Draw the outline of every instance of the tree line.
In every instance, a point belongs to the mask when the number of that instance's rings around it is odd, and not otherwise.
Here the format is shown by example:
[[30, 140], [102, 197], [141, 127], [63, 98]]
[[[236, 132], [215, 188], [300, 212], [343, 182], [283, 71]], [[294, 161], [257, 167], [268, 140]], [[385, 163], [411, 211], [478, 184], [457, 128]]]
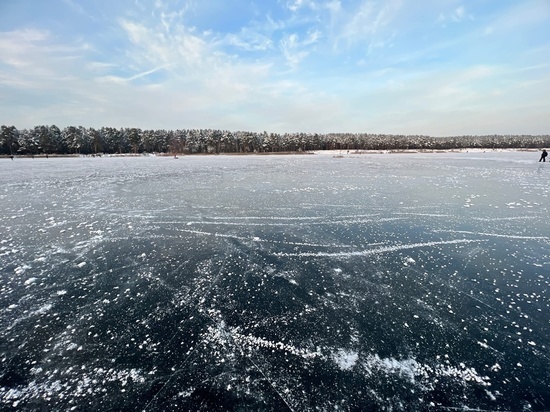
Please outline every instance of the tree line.
[[0, 134], [0, 155], [77, 154], [87, 155], [94, 154], [163, 153], [206, 154], [231, 153], [293, 152], [323, 150], [439, 150], [481, 148], [539, 148], [550, 147], [550, 135], [470, 135], [443, 137], [434, 137], [422, 135], [405, 135], [358, 133], [329, 133], [325, 134], [311, 133], [277, 133], [216, 130], [208, 129], [145, 130], [137, 128], [87, 128], [80, 126], [69, 126], [62, 129], [54, 125], [42, 125], [29, 129], [18, 129], [14, 126], [1, 125]]

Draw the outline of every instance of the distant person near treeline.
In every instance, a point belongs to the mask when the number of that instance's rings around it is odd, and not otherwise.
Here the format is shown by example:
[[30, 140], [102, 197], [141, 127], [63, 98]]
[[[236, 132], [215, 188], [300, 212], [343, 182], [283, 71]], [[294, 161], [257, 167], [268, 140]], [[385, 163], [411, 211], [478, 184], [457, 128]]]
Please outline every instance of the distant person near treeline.
[[548, 155], [547, 151], [544, 148], [541, 155], [541, 159], [540, 157], [539, 162], [545, 162]]

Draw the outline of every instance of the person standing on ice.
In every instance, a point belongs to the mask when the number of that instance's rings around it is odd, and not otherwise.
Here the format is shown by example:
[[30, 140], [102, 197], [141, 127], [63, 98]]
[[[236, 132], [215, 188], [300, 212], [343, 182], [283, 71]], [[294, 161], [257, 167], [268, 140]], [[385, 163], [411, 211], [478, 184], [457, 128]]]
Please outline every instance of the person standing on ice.
[[547, 160], [545, 160], [548, 155], [547, 151], [544, 148], [541, 155], [541, 159], [540, 157], [539, 162], [544, 162]]

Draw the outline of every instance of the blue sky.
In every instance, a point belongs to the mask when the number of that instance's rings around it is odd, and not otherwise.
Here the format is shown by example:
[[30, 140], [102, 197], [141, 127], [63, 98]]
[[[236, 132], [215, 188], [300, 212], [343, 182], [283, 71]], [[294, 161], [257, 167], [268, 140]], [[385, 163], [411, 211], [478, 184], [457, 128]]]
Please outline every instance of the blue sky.
[[353, 132], [423, 134], [436, 136], [470, 134], [550, 134], [550, 1], [546, 0], [230, 0], [0, 0], [0, 123], [23, 128], [43, 124], [148, 128], [152, 129], [201, 128], [278, 132]]

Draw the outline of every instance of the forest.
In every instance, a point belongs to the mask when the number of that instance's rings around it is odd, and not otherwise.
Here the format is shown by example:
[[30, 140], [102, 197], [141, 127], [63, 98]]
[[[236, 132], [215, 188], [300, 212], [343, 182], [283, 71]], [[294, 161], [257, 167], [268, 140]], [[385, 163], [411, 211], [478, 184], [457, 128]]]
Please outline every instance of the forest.
[[26, 155], [30, 156], [44, 154], [66, 155], [73, 154], [79, 155], [146, 153], [197, 154], [289, 152], [301, 152], [323, 150], [441, 150], [479, 148], [495, 149], [500, 148], [550, 148], [550, 135], [472, 135], [437, 137], [421, 135], [405, 135], [358, 133], [329, 133], [325, 134], [311, 133], [277, 133], [217, 130], [207, 129], [147, 130], [136, 128], [115, 128], [111, 127], [89, 128], [78, 126], [69, 126], [62, 129], [54, 125], [42, 125], [29, 129], [18, 129], [14, 126], [1, 125], [0, 138], [0, 154], [5, 156]]

